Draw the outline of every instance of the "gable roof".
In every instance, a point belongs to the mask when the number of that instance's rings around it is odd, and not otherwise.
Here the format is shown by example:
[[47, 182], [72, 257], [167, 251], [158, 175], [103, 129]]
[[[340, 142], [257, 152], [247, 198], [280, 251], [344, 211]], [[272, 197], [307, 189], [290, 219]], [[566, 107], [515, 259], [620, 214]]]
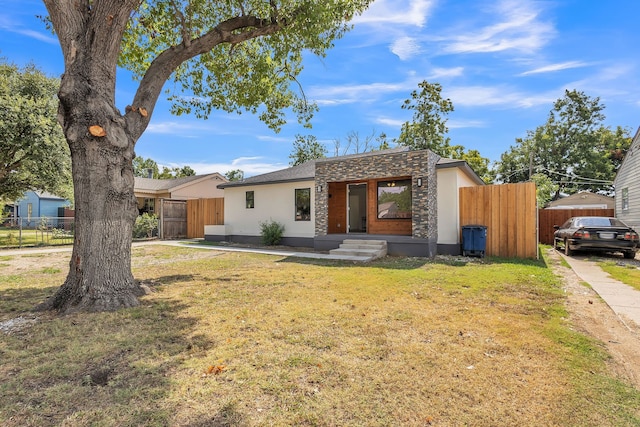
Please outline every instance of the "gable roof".
[[135, 182], [134, 185], [135, 191], [146, 192], [152, 192], [175, 191], [186, 186], [194, 184], [211, 178], [216, 177], [223, 181], [226, 180], [223, 176], [216, 172], [210, 174], [189, 176], [185, 177], [170, 179], [154, 179], [139, 177], [134, 178]]
[[614, 198], [609, 196], [599, 194], [586, 191], [582, 191], [550, 202], [546, 205], [547, 208], [554, 207], [577, 206], [600, 205], [610, 205], [613, 209]]
[[241, 181], [231, 181], [220, 184], [217, 187], [222, 189], [230, 187], [237, 187], [253, 185], [258, 185], [289, 182], [298, 181], [313, 181], [315, 178], [315, 165], [318, 160], [311, 160], [296, 166], [259, 175], [247, 178]]
[[36, 196], [40, 199], [56, 200], [65, 201], [66, 201], [66, 199], [62, 197], [58, 196], [54, 194], [43, 191], [33, 191]]
[[[220, 184], [216, 187], [223, 189], [225, 188], [257, 185], [261, 185], [299, 181], [311, 181], [315, 180], [315, 167], [317, 163], [321, 163], [334, 162], [357, 158], [372, 156], [378, 156], [411, 151], [408, 147], [397, 147], [392, 149], [325, 158], [311, 160], [296, 166], [247, 178], [241, 181], [231, 181]], [[484, 185], [484, 182], [467, 163], [466, 161], [446, 158], [440, 158], [437, 163], [436, 167], [440, 168], [457, 167], [462, 169], [478, 184]]]

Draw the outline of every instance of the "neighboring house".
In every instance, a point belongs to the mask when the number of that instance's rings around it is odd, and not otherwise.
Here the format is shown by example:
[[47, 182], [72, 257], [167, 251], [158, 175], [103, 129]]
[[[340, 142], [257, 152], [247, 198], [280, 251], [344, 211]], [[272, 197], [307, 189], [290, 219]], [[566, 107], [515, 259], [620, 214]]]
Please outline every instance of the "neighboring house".
[[614, 209], [615, 203], [615, 198], [585, 191], [561, 198], [557, 200], [547, 203], [545, 209]]
[[428, 150], [411, 151], [403, 147], [393, 149], [310, 161], [294, 167], [219, 185], [224, 191], [225, 225], [205, 225], [205, 240], [254, 243], [260, 241], [260, 224], [272, 220], [285, 225], [282, 243], [286, 245], [312, 247], [318, 250], [336, 249], [345, 238], [386, 239], [389, 254], [420, 256], [433, 256], [437, 253], [460, 253], [459, 187], [485, 185], [465, 161], [441, 158]]
[[640, 127], [634, 137], [627, 153], [620, 167], [617, 172], [614, 182], [615, 192], [615, 209], [616, 217], [623, 221], [635, 229], [640, 231]]
[[25, 193], [24, 197], [15, 204], [12, 216], [17, 217], [31, 221], [31, 218], [43, 218], [41, 217], [54, 218], [59, 217], [59, 208], [67, 207], [71, 205], [70, 201], [58, 196], [46, 192], [29, 190]]
[[227, 181], [227, 179], [219, 173], [210, 173], [212, 174], [190, 176], [186, 177], [171, 179], [155, 179], [135, 177], [134, 191], [137, 199], [138, 208], [140, 213], [150, 213], [155, 214], [159, 208], [159, 199], [184, 200], [214, 198], [223, 198], [224, 191], [216, 186]]

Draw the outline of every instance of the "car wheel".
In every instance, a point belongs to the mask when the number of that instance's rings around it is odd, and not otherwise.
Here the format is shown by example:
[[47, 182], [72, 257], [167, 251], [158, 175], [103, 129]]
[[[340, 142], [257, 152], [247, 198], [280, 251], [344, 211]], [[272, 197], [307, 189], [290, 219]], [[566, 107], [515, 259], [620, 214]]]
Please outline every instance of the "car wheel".
[[572, 255], [573, 251], [570, 249], [569, 244], [567, 239], [565, 239], [564, 242], [564, 251], [565, 255], [570, 256]]
[[625, 251], [623, 254], [624, 258], [627, 259], [634, 259], [635, 257], [635, 252], [633, 251]]

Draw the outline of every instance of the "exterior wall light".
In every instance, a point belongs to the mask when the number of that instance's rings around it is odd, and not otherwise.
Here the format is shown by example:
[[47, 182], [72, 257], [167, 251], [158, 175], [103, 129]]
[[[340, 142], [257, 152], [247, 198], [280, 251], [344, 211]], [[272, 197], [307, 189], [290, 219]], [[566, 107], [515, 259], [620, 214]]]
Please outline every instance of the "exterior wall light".
[[420, 187], [422, 186], [422, 178], [420, 177], [418, 178], [417, 179], [417, 186]]

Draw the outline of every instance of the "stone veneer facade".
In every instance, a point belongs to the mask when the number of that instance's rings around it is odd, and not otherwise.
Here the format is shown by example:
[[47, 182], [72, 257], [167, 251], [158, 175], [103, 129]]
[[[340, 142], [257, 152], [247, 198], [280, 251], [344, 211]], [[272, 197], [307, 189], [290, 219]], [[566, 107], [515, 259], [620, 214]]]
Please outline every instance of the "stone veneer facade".
[[[431, 245], [435, 245], [437, 241], [437, 191], [436, 164], [440, 157], [429, 150], [419, 150], [415, 151], [403, 151], [392, 153], [385, 153], [375, 152], [333, 159], [322, 160], [316, 160], [315, 181], [316, 192], [315, 205], [315, 236], [327, 236], [328, 224], [328, 182], [339, 182], [372, 179], [382, 179], [407, 176], [411, 176], [412, 184], [412, 238], [423, 239]], [[417, 181], [418, 177], [422, 179], [422, 185], [418, 188]], [[318, 192], [319, 185], [323, 190]]]

